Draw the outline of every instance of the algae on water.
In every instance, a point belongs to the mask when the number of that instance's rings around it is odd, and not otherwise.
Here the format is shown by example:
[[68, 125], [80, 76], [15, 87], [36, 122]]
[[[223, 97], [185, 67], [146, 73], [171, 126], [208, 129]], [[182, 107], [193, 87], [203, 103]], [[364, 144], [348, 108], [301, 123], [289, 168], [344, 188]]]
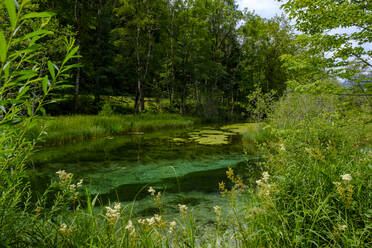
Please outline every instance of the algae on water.
[[245, 133], [251, 132], [255, 132], [255, 133], [259, 131], [259, 123], [237, 123], [239, 124], [234, 124], [223, 126], [221, 128], [222, 130], [226, 130], [231, 132], [236, 133], [243, 135]]
[[189, 139], [200, 144], [205, 145], [220, 145], [227, 144], [231, 143], [229, 138], [234, 134], [230, 132], [213, 129], [205, 129], [207, 130], [202, 130], [190, 132], [189, 135]]

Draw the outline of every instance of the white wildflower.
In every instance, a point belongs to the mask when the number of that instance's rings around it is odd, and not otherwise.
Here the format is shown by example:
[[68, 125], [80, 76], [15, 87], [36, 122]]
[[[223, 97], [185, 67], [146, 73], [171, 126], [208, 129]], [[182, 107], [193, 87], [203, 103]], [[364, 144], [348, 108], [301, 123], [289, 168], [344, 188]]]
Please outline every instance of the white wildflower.
[[156, 222], [161, 222], [162, 221], [162, 217], [159, 215], [155, 214], [154, 217]]
[[171, 221], [173, 222], [170, 222], [170, 227], [175, 228], [177, 224], [175, 221]]
[[108, 220], [111, 225], [114, 225], [119, 218], [120, 216], [120, 203], [116, 203], [114, 206], [114, 208], [108, 207], [106, 207], [106, 216]]
[[180, 212], [182, 213], [186, 213], [187, 211], [187, 206], [185, 205], [178, 204]]
[[55, 173], [58, 174], [58, 176], [62, 184], [64, 185], [68, 183], [72, 177], [73, 176], [72, 173], [66, 173], [66, 171], [64, 170], [60, 170]]
[[138, 223], [143, 225], [147, 222], [146, 221], [145, 219], [138, 219]]
[[175, 221], [173, 221], [169, 223], [169, 225], [170, 227], [168, 232], [170, 233], [174, 233], [173, 232], [177, 224]]
[[80, 188], [82, 186], [83, 180], [84, 179], [80, 179], [78, 183], [77, 184], [77, 188]]
[[61, 234], [66, 235], [70, 234], [72, 231], [72, 227], [68, 228], [68, 226], [64, 223], [63, 222], [60, 226], [59, 230]]
[[257, 180], [256, 183], [258, 186], [262, 186], [263, 185], [262, 180]]
[[146, 220], [149, 226], [151, 226], [155, 224], [155, 218], [153, 217], [151, 218], [147, 218]]
[[135, 228], [131, 220], [129, 220], [127, 226], [124, 228], [130, 232], [130, 236], [134, 236], [135, 232]]
[[149, 194], [150, 192], [152, 196], [155, 195], [155, 191], [156, 192], [151, 186], [148, 190]]
[[352, 176], [350, 174], [346, 174], [341, 176], [342, 178], [342, 180], [347, 181], [351, 181], [352, 180]]
[[76, 187], [76, 185], [75, 184], [71, 184], [69, 187], [70, 191], [73, 192], [75, 191]]
[[217, 205], [213, 207], [214, 209], [215, 214], [218, 216], [222, 215], [221, 214], [221, 207]]

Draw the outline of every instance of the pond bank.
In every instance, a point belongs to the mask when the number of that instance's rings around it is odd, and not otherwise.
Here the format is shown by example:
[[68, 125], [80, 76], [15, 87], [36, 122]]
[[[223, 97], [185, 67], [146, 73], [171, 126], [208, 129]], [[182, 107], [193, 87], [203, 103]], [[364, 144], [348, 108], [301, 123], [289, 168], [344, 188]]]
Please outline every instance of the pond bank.
[[131, 134], [139, 134], [146, 131], [155, 131], [165, 129], [179, 129], [192, 127], [200, 123], [199, 119], [194, 117], [184, 116], [177, 114], [143, 114], [139, 115], [127, 115], [101, 116], [79, 115], [51, 117], [40, 119], [40, 124], [32, 128], [27, 134], [28, 138], [33, 139], [37, 138], [39, 134], [44, 130], [47, 134], [38, 143], [42, 145], [54, 145], [70, 143], [87, 140], [92, 138], [110, 135]]

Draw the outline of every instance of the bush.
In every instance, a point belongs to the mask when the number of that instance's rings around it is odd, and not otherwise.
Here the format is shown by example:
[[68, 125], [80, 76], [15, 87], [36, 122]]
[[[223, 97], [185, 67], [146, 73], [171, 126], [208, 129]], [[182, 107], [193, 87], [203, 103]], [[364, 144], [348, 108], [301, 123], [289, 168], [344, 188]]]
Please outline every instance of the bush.
[[99, 113], [100, 116], [110, 116], [114, 114], [114, 112], [112, 108], [110, 103], [106, 102], [103, 106], [100, 112]]

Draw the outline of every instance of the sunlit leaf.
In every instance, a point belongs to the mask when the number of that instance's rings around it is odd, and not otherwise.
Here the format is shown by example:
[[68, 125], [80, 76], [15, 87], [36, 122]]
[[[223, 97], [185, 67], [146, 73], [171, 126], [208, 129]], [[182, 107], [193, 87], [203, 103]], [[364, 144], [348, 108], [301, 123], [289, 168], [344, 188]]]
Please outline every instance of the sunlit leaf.
[[13, 30], [15, 30], [17, 23], [16, 6], [14, 0], [5, 0], [5, 4], [9, 17], [12, 29]]
[[49, 81], [47, 76], [45, 76], [42, 82], [42, 89], [45, 95], [46, 94], [47, 94], [48, 85]]
[[53, 63], [50, 61], [48, 61], [48, 68], [53, 80], [54, 82], [55, 80], [55, 73]]
[[24, 86], [19, 89], [19, 92], [17, 98], [21, 98], [23, 95], [27, 93], [30, 87], [27, 85]]
[[27, 14], [22, 17], [22, 20], [26, 19], [35, 18], [50, 18], [56, 15], [55, 13], [51, 12], [42, 12], [36, 13], [38, 12], [33, 12], [28, 14]]
[[0, 60], [1, 62], [5, 62], [7, 53], [7, 48], [5, 37], [2, 31], [0, 31]]

